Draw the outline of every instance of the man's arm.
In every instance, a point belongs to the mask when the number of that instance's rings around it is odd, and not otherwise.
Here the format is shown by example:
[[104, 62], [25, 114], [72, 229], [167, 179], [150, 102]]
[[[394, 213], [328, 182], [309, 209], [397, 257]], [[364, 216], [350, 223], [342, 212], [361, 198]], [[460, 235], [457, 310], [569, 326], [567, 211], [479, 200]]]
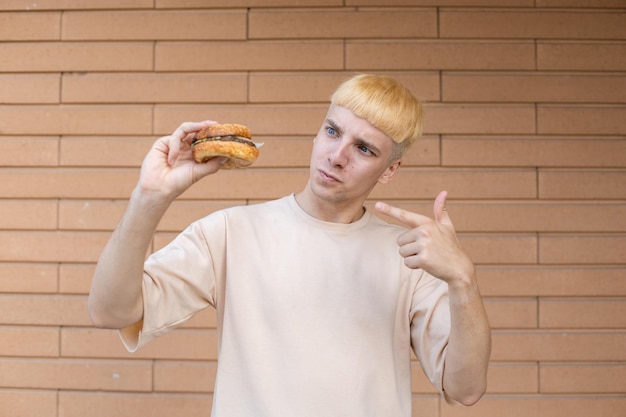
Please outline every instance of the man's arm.
[[215, 122], [206, 121], [196, 123], [190, 122], [184, 123], [171, 135], [160, 138], [154, 144], [143, 161], [139, 181], [132, 194], [127, 209], [104, 249], [97, 264], [88, 301], [88, 309], [93, 324], [97, 327], [119, 329], [141, 321], [143, 315], [143, 303], [141, 291], [144, 261], [153, 235], [160, 220], [174, 199], [201, 178], [217, 171], [225, 160], [216, 158], [204, 164], [198, 164], [193, 161], [190, 145], [191, 140], [198, 130]]
[[487, 387], [487, 371], [491, 349], [491, 332], [474, 274], [466, 279], [449, 285], [450, 312], [451, 316], [451, 328], [445, 363], [443, 382], [444, 389], [447, 395], [465, 405], [471, 405], [477, 402], [483, 395]]
[[459, 243], [452, 223], [445, 207], [447, 192], [441, 192], [437, 197], [434, 204], [434, 219], [381, 203], [376, 203], [376, 209], [412, 227], [398, 238], [399, 251], [408, 267], [415, 269], [419, 268], [448, 283], [450, 305], [451, 327], [443, 375], [443, 386], [447, 396], [465, 405], [472, 405], [480, 399], [486, 390], [487, 380], [487, 370], [491, 349], [491, 335], [488, 321], [476, 281], [474, 265]]

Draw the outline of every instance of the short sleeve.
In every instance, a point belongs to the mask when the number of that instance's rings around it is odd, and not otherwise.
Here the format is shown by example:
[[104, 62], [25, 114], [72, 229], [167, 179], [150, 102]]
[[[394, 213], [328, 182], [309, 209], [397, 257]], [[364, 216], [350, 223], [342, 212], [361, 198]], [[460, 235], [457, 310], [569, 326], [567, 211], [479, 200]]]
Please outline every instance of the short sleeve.
[[[142, 321], [120, 330], [119, 334], [126, 349], [132, 353], [153, 339], [172, 330], [185, 322], [198, 312], [210, 306], [215, 306], [215, 269], [211, 251], [205, 237], [206, 233], [204, 225], [199, 221], [191, 225], [169, 244], [151, 255], [145, 263], [142, 290], [144, 312]], [[214, 239], [220, 239], [214, 235]]]
[[411, 325], [411, 344], [414, 352], [418, 359], [425, 374], [430, 381], [439, 391], [443, 393], [443, 374], [446, 351], [450, 332], [450, 314], [448, 292], [448, 288], [445, 282], [431, 276], [424, 272], [418, 282], [414, 290], [410, 315]]

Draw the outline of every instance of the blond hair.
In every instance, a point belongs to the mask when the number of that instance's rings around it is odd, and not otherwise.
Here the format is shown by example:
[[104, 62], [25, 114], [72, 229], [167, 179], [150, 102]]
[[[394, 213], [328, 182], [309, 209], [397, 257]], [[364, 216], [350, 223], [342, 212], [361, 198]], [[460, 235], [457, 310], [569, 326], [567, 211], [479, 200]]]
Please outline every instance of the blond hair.
[[397, 159], [421, 136], [423, 127], [423, 111], [422, 102], [418, 99], [405, 87], [396, 80], [390, 77], [381, 75], [361, 74], [348, 79], [340, 85], [331, 97], [332, 104], [349, 109], [358, 117], [365, 119], [392, 139], [396, 145], [392, 158]]

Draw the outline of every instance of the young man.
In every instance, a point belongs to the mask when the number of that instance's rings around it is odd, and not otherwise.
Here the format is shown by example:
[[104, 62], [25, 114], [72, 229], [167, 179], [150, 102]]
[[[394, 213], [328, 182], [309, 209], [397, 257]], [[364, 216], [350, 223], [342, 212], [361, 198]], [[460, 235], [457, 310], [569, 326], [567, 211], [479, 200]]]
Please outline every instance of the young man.
[[190, 225], [172, 243], [143, 261], [155, 228], [171, 202], [195, 182], [219, 169], [222, 161], [217, 159], [198, 165], [191, 159], [190, 142], [196, 131], [213, 122], [183, 123], [172, 135], [158, 139], [144, 161], [139, 180], [124, 215], [98, 262], [89, 299], [90, 316], [97, 327], [118, 329], [126, 347], [132, 351], [177, 326], [205, 307], [213, 306], [217, 310], [219, 355], [212, 417], [277, 416], [411, 416], [410, 348], [414, 351], [430, 381], [451, 401], [471, 405], [484, 394], [490, 349], [490, 331], [476, 282], [473, 264], [460, 245], [445, 207], [446, 193], [442, 191], [434, 202], [434, 219], [377, 202], [376, 209], [405, 223], [408, 229], [386, 224], [364, 208], [364, 202], [376, 184], [389, 182], [398, 171], [404, 151], [422, 132], [422, 106], [407, 89], [389, 77], [362, 75], [351, 78], [338, 88], [313, 145], [309, 180], [303, 191], [274, 201], [216, 212]]

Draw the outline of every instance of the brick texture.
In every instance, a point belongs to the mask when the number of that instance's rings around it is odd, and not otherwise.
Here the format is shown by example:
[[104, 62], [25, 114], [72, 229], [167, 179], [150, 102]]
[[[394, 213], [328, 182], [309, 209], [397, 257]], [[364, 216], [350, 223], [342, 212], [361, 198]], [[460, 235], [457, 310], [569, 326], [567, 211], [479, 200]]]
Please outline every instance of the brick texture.
[[476, 263], [477, 276], [494, 335], [487, 394], [475, 407], [451, 407], [437, 395], [413, 357], [413, 415], [423, 417], [516, 417], [623, 416], [626, 405], [626, 59], [626, 8], [623, 0], [232, 0], [159, 0], [8, 0], [0, 2], [0, 338], [0, 415], [50, 417], [209, 416], [217, 362], [216, 316], [211, 308], [200, 313], [178, 329], [131, 355], [122, 347], [116, 332], [92, 328], [85, 306], [96, 260], [125, 208], [146, 152], [158, 136], [170, 133], [183, 121], [207, 119], [245, 123], [264, 147], [257, 163], [247, 170], [218, 173], [199, 182], [176, 201], [159, 224], [151, 249], [161, 248], [192, 221], [225, 207], [263, 202], [301, 189], [307, 180], [310, 149], [333, 89], [346, 77], [363, 71], [393, 75], [425, 101], [425, 136], [410, 150], [392, 183], [375, 188], [367, 207], [379, 199], [430, 216], [434, 197], [443, 189], [449, 192], [448, 209], [462, 243]]

